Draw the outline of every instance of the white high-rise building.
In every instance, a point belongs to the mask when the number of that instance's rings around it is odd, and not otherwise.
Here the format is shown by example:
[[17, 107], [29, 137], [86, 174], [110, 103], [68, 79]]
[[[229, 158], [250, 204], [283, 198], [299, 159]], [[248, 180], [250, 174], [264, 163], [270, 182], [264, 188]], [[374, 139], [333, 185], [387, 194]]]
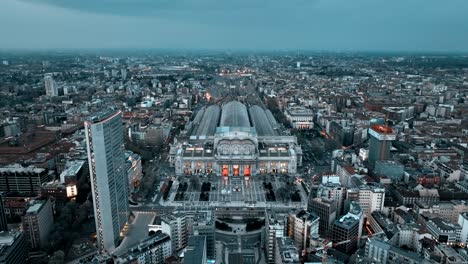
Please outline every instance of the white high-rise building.
[[183, 213], [175, 213], [171, 214], [166, 214], [161, 217], [161, 228], [162, 232], [167, 234], [170, 236], [172, 244], [172, 251], [175, 252], [186, 247], [189, 234], [188, 233], [187, 219], [187, 215]]
[[124, 80], [126, 80], [127, 76], [127, 69], [123, 68], [121, 70], [121, 78]]
[[459, 215], [458, 223], [461, 227], [460, 239], [460, 243], [461, 243], [466, 246], [468, 243], [468, 212], [467, 214], [466, 212]]
[[58, 96], [58, 89], [53, 79], [52, 74], [48, 73], [49, 74], [45, 74], [44, 78], [46, 93], [46, 95], [51, 97], [56, 96]]
[[90, 175], [92, 190], [95, 220], [98, 245], [100, 252], [112, 252], [120, 239], [120, 233], [127, 222], [129, 214], [128, 191], [128, 184], [127, 175], [125, 169], [123, 132], [122, 123], [121, 112], [108, 111], [94, 116], [85, 122], [85, 127]]
[[296, 213], [289, 214], [287, 221], [286, 232], [289, 237], [294, 240], [296, 246], [299, 250], [303, 250], [309, 247], [311, 240], [319, 238], [319, 216], [313, 212], [306, 212], [304, 209]]
[[367, 183], [369, 184], [363, 184], [357, 188], [347, 189], [347, 199], [349, 200], [358, 202], [367, 217], [371, 213], [375, 211], [382, 211], [384, 207], [385, 193], [385, 189], [381, 186], [377, 184], [373, 184]]

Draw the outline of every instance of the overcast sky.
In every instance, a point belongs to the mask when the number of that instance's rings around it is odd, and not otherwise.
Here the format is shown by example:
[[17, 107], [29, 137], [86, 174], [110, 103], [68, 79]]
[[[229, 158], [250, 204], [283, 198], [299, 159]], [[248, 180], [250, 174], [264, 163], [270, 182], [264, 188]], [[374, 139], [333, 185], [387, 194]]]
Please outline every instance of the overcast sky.
[[196, 49], [231, 49], [343, 51], [411, 51], [468, 52], [468, 0], [0, 0], [0, 48], [52, 49], [57, 48], [173, 48]]

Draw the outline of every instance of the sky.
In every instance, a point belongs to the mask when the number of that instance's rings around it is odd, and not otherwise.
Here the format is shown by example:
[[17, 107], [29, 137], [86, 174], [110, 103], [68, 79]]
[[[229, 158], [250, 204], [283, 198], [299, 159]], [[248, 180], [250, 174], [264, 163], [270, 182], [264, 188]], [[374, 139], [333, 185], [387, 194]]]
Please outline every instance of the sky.
[[463, 0], [0, 0], [0, 49], [91, 49], [95, 48], [170, 49], [262, 50], [356, 51], [452, 52], [468, 52], [468, 0]]

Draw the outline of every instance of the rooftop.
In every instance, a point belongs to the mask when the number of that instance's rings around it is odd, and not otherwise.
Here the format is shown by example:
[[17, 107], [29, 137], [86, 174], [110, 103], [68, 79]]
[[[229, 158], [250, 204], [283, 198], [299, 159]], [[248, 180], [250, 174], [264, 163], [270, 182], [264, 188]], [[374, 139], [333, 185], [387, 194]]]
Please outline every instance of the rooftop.
[[25, 212], [28, 214], [38, 213], [41, 209], [47, 202], [47, 200], [35, 200], [31, 201], [30, 205], [27, 211]]
[[223, 105], [220, 123], [220, 127], [250, 127], [250, 123], [248, 115], [246, 106], [238, 101], [232, 101]]
[[43, 168], [39, 168], [34, 166], [24, 167], [22, 165], [18, 164], [13, 164], [11, 165], [10, 165], [3, 167], [0, 168], [0, 173], [10, 172], [17, 173], [36, 173], [36, 174], [44, 172], [46, 170]]

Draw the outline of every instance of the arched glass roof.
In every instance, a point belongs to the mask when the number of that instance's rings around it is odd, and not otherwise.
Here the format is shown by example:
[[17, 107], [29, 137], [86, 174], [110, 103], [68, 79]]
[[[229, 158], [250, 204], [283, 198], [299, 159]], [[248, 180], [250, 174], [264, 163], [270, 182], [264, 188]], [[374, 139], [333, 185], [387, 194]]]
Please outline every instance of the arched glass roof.
[[231, 101], [222, 106], [222, 111], [220, 125], [222, 127], [251, 127], [246, 106], [238, 101]]

